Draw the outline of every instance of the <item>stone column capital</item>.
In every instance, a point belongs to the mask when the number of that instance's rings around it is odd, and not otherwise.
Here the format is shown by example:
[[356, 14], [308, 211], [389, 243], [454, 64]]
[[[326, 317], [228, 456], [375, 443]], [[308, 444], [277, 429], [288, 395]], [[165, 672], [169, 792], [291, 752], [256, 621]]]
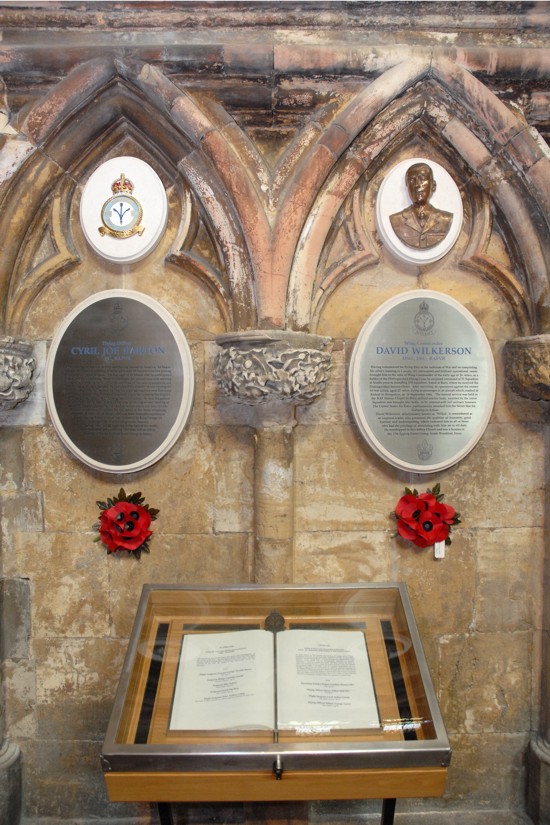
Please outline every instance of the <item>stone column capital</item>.
[[23, 339], [16, 339], [10, 336], [0, 336], [0, 412], [13, 409], [28, 398], [34, 386], [34, 375], [36, 367], [36, 360], [33, 356], [33, 343]]
[[309, 404], [322, 394], [328, 381], [332, 362], [330, 350], [331, 339], [316, 335], [286, 330], [254, 330], [250, 331], [230, 333], [217, 337], [216, 342], [221, 348], [216, 358], [214, 372], [217, 384], [221, 391], [239, 403], [257, 406], [274, 404], [294, 407]]
[[506, 378], [509, 387], [520, 396], [537, 401], [550, 401], [550, 333], [507, 340], [504, 346], [503, 356]]

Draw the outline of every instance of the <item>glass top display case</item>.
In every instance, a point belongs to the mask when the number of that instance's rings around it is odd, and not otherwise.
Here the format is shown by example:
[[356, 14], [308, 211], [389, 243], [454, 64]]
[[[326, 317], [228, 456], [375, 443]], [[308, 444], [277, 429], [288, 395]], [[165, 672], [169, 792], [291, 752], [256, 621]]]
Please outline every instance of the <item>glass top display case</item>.
[[425, 797], [442, 795], [451, 752], [404, 583], [377, 584], [191, 587], [152, 584], [144, 586], [101, 755], [108, 795], [112, 801], [224, 801]]

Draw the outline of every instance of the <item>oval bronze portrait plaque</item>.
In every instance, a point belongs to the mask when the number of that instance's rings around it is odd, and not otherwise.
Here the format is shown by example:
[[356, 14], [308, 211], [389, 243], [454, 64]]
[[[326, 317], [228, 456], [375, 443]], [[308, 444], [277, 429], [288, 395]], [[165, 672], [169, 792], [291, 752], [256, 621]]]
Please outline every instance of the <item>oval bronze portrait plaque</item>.
[[58, 435], [69, 450], [88, 466], [110, 473], [135, 472], [153, 464], [165, 455], [181, 434], [191, 410], [194, 392], [194, 374], [190, 350], [184, 334], [172, 316], [155, 300], [141, 293], [120, 289], [97, 293], [76, 307], [67, 317], [54, 337], [47, 360], [46, 397], [49, 411]]
[[451, 250], [460, 235], [463, 219], [463, 207], [461, 195], [457, 185], [449, 173], [439, 163], [418, 157], [399, 162], [386, 176], [380, 187], [376, 203], [376, 215], [377, 229], [384, 244], [396, 257], [410, 264], [427, 264], [439, 260]]
[[391, 299], [379, 307], [363, 326], [353, 349], [349, 371], [349, 393], [352, 412], [362, 435], [376, 453], [393, 466], [416, 473], [431, 473], [450, 467], [466, 456], [478, 442], [487, 427], [494, 404], [496, 385], [495, 365], [490, 345], [481, 326], [466, 308], [445, 294], [428, 290], [413, 290]]

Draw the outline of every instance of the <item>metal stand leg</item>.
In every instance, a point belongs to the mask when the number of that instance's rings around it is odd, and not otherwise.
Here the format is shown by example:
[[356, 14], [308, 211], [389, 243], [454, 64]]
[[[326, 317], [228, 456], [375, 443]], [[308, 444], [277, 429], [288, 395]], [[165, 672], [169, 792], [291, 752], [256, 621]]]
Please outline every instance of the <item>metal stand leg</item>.
[[159, 815], [159, 818], [161, 825], [175, 825], [175, 821], [173, 817], [172, 811], [172, 807], [170, 803], [162, 802], [157, 803]]
[[384, 799], [383, 801], [381, 819], [381, 825], [393, 825], [394, 821], [394, 817], [396, 804], [396, 799]]

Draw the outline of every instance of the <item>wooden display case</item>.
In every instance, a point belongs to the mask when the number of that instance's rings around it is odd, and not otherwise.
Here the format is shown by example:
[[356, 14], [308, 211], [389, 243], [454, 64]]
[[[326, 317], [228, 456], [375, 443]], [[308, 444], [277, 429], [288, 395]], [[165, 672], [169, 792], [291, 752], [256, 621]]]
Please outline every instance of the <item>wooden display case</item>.
[[[385, 804], [385, 822], [392, 822], [395, 798], [440, 796], [443, 792], [451, 753], [404, 583], [383, 584], [300, 586], [179, 587], [170, 585], [146, 585], [143, 590], [101, 756], [108, 793], [111, 801], [195, 802], [381, 798], [392, 801]], [[361, 630], [365, 637], [381, 726], [363, 731], [327, 730], [320, 732], [251, 730], [171, 731], [170, 718], [182, 642], [186, 634], [218, 632], [265, 627], [267, 617], [274, 612], [283, 617], [284, 630], [293, 628]], [[170, 821], [165, 809], [163, 821]]]

